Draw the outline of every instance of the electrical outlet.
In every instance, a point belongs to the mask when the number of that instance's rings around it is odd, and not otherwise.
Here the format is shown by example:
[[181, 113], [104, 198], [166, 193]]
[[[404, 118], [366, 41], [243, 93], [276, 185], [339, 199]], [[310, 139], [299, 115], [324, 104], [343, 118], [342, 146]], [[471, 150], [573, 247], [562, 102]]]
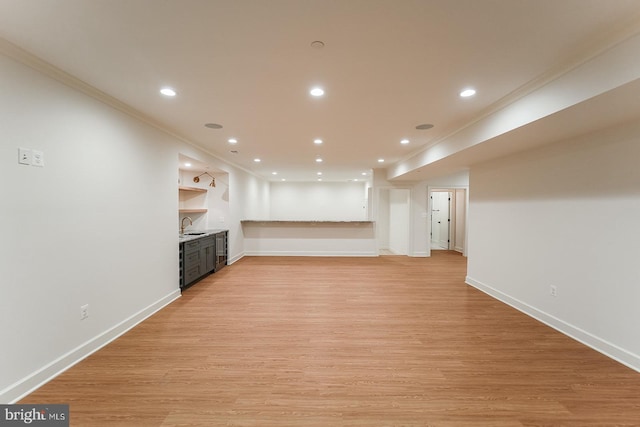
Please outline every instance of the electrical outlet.
[[89, 304], [85, 304], [80, 307], [80, 311], [81, 319], [79, 320], [84, 320], [88, 318], [89, 316]]
[[551, 285], [550, 288], [550, 294], [552, 297], [556, 297], [557, 295], [557, 287], [555, 285]]
[[24, 148], [19, 148], [19, 164], [27, 165], [31, 165], [32, 163], [32, 150]]

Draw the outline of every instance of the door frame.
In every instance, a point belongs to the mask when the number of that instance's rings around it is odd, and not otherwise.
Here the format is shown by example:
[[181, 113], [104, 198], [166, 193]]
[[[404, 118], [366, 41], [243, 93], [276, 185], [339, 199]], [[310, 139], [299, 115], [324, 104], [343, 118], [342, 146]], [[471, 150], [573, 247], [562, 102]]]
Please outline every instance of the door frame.
[[429, 200], [432, 204], [432, 208], [429, 212], [431, 228], [429, 232], [430, 244], [431, 245], [433, 241], [433, 193], [447, 193], [448, 197], [448, 203], [447, 207], [448, 211], [447, 216], [447, 246], [446, 250], [451, 250], [454, 242], [456, 222], [455, 209], [455, 191], [451, 190], [433, 189], [429, 195]]
[[457, 186], [427, 186], [427, 216], [426, 220], [427, 224], [426, 237], [428, 243], [427, 246], [427, 256], [431, 256], [431, 230], [432, 192], [437, 191], [449, 191], [454, 193], [454, 200], [450, 207], [450, 219], [451, 219], [449, 231], [450, 248], [451, 246], [451, 236], [455, 236], [455, 223], [456, 216], [455, 211], [455, 190], [465, 190], [465, 235], [462, 255], [466, 257], [467, 255], [468, 240], [469, 206], [469, 186]]

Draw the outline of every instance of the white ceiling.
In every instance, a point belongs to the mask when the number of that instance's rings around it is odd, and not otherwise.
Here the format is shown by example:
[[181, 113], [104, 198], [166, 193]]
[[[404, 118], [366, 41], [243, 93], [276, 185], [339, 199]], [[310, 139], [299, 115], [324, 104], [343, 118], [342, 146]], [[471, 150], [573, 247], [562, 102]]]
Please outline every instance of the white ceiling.
[[[543, 78], [601, 47], [607, 37], [636, 19], [640, 10], [639, 0], [55, 0], [0, 0], [0, 36], [12, 43], [132, 107], [169, 130], [209, 152], [269, 179], [315, 180], [321, 170], [326, 181], [362, 179], [361, 173], [406, 159], [473, 122]], [[479, 91], [474, 98], [461, 99], [458, 91], [471, 85]], [[314, 84], [325, 88], [326, 96], [315, 99], [307, 93]], [[172, 86], [179, 94], [173, 99], [159, 95], [161, 86]], [[463, 156], [457, 168], [474, 162], [473, 156]], [[224, 126], [215, 131], [203, 126], [210, 121]], [[431, 130], [415, 130], [417, 124], [434, 124]], [[316, 39], [325, 42], [321, 50], [310, 46]], [[232, 147], [226, 139], [236, 137], [239, 143]], [[315, 137], [325, 140], [321, 147], [313, 144]], [[325, 160], [320, 165], [314, 161], [319, 155]], [[405, 146], [399, 143], [404, 137], [411, 141]]]

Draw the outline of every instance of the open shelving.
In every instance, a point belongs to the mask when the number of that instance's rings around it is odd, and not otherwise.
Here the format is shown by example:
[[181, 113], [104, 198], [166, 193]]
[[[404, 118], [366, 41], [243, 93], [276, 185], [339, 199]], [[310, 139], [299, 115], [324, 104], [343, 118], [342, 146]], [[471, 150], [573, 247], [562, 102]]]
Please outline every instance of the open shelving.
[[209, 210], [206, 207], [206, 197], [207, 189], [197, 187], [179, 186], [179, 213], [205, 213]]

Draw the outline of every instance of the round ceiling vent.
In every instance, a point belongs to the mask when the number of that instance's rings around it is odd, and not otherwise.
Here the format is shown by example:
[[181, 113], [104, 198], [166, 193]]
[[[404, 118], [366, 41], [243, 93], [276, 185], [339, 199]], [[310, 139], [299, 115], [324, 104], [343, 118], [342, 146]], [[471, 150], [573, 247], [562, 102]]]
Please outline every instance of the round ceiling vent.
[[421, 130], [425, 130], [433, 128], [435, 126], [432, 124], [421, 124], [417, 126], [416, 125], [416, 129]]
[[223, 128], [223, 126], [219, 124], [215, 123], [206, 123], [204, 126], [208, 128], [215, 129], [219, 129]]

